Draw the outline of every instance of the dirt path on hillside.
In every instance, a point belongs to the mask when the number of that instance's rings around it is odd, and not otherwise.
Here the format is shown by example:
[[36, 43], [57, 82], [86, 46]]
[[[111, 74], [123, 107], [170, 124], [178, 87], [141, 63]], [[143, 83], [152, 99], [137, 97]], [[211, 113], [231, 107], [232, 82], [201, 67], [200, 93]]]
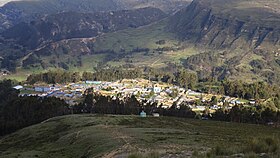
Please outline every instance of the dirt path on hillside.
[[113, 138], [117, 139], [122, 142], [124, 143], [124, 145], [108, 153], [101, 157], [104, 158], [108, 158], [119, 157], [116, 155], [119, 155], [123, 153], [126, 153], [133, 150], [137, 149], [137, 147], [130, 144], [130, 140], [132, 139], [131, 137], [127, 135], [118, 128], [111, 127], [105, 126], [106, 130], [110, 130], [112, 134]]

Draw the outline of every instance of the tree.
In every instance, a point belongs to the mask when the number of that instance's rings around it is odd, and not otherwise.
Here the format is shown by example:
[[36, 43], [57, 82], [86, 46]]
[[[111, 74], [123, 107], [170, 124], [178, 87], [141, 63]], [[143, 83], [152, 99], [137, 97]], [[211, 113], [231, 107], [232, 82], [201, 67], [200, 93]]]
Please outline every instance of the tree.
[[218, 101], [217, 97], [216, 96], [212, 96], [211, 101], [212, 106], [213, 105], [217, 105]]
[[264, 123], [267, 123], [272, 121], [275, 122], [277, 121], [277, 112], [270, 110], [272, 109], [266, 108], [261, 114], [262, 119]]
[[230, 113], [229, 114], [231, 119], [229, 119], [233, 122], [237, 122], [241, 123], [241, 116], [242, 112], [239, 106], [234, 106], [230, 111]]

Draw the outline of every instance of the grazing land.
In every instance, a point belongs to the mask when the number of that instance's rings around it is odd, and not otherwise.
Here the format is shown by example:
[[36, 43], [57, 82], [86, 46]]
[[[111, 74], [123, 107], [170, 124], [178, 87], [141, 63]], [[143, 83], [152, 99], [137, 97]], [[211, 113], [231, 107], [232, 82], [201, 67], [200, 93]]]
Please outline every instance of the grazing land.
[[190, 119], [167, 117], [163, 117], [157, 118], [153, 117], [141, 118], [137, 116], [94, 115], [73, 115], [53, 118], [36, 125], [21, 130], [0, 139], [0, 158], [19, 157], [25, 158], [40, 157], [117, 157], [201, 157], [221, 157], [230, 156], [235, 157], [239, 155], [246, 157], [256, 157], [260, 155], [264, 155], [274, 157], [280, 157], [279, 145], [280, 133], [279, 128], [268, 127], [260, 125], [241, 124], [210, 121], [203, 121]]

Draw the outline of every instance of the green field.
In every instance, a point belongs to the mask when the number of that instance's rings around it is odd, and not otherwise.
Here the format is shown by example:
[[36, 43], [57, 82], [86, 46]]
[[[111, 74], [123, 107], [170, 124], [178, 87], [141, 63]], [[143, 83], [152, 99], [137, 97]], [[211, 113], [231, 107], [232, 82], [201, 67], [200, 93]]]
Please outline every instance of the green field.
[[226, 155], [231, 155], [243, 153], [245, 157], [256, 157], [261, 153], [267, 153], [267, 156], [276, 157], [280, 156], [279, 146], [280, 132], [279, 128], [275, 128], [258, 125], [243, 124], [209, 121], [204, 121], [189, 119], [167, 117], [155, 118], [150, 117], [146, 118], [142, 118], [135, 116], [116, 116], [108, 115], [104, 116], [96, 115], [73, 115], [54, 118], [33, 126], [18, 131], [0, 139], [0, 157], [6, 158], [15, 157], [22, 158], [43, 157], [54, 157], [58, 158], [63, 157], [111, 157], [161, 157], [165, 156], [182, 157], [223, 157]]

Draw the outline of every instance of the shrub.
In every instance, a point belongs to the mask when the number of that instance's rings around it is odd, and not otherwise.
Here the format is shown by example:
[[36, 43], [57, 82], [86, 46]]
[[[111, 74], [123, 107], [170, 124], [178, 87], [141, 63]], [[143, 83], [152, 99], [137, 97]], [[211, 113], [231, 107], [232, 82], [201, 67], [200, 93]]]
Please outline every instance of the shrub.
[[247, 153], [253, 152], [254, 153], [276, 153], [279, 149], [280, 144], [278, 139], [271, 138], [269, 137], [270, 138], [256, 139], [256, 138], [249, 142], [247, 147], [246, 147], [244, 152]]
[[194, 150], [192, 154], [193, 157], [198, 157], [199, 153], [197, 150]]
[[151, 152], [153, 153], [149, 153], [146, 157], [147, 158], [159, 158], [160, 157], [159, 153], [155, 152]]
[[244, 155], [246, 156], [243, 158], [257, 158], [259, 156], [255, 153], [251, 152]]
[[144, 158], [141, 154], [137, 153], [136, 153], [129, 155], [128, 158]]
[[239, 150], [235, 148], [229, 147], [222, 146], [224, 147], [217, 145], [219, 146], [217, 146], [209, 151], [207, 154], [207, 157], [211, 157], [215, 156], [213, 157], [220, 156], [226, 156], [238, 153]]
[[159, 158], [160, 157], [159, 153], [155, 152], [150, 152], [152, 153], [145, 154], [135, 153], [128, 156], [128, 158]]

